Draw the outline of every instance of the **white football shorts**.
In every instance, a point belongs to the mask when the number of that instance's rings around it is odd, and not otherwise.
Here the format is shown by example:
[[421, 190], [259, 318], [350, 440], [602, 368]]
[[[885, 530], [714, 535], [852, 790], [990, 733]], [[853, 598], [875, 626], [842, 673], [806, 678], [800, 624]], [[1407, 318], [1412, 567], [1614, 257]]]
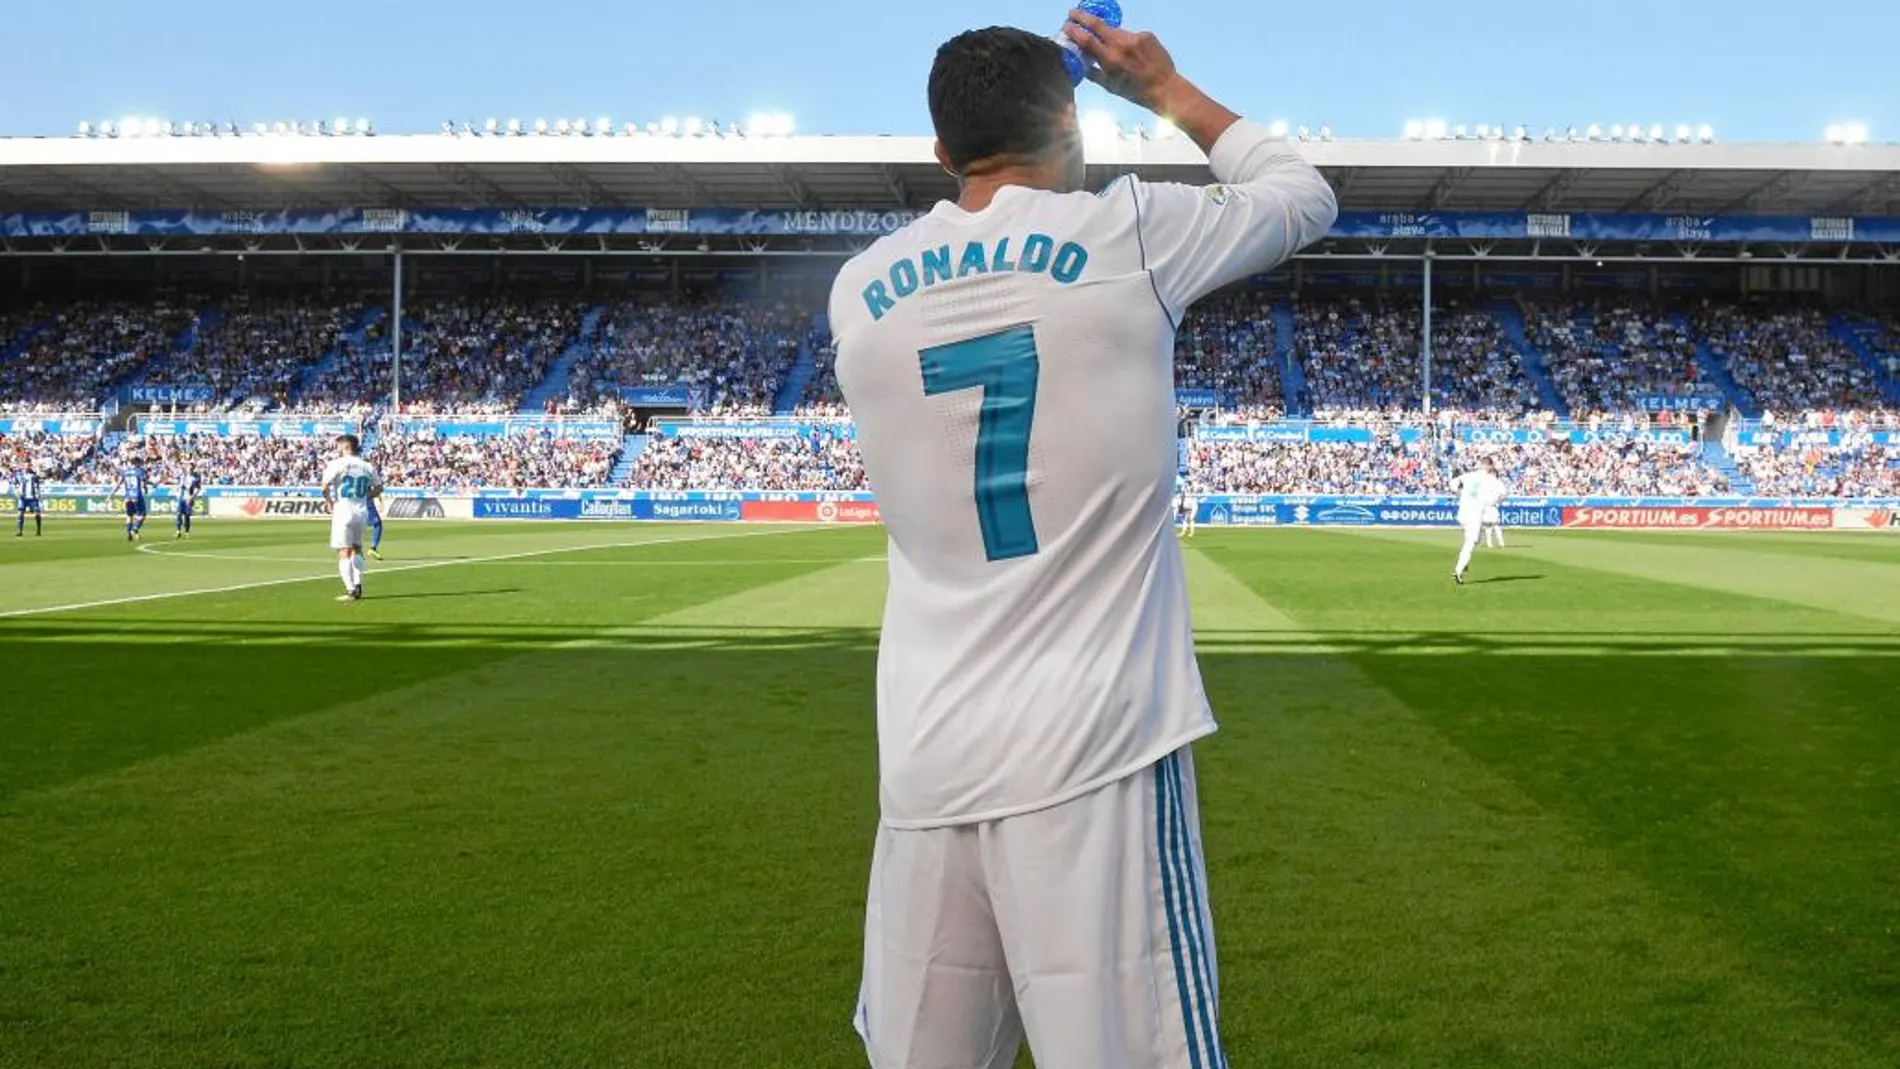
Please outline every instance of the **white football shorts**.
[[1184, 748], [1153, 766], [1067, 803], [991, 822], [909, 831], [879, 827], [868, 898], [863, 979], [855, 1023], [874, 1069], [1010, 1069], [1026, 1036], [1039, 1069], [1225, 1069], [1218, 1027], [1218, 975], [1201, 849], [1196, 785], [1190, 749]]
[[360, 503], [337, 501], [333, 507], [331, 517], [331, 548], [335, 551], [364, 545], [367, 523], [367, 508]]

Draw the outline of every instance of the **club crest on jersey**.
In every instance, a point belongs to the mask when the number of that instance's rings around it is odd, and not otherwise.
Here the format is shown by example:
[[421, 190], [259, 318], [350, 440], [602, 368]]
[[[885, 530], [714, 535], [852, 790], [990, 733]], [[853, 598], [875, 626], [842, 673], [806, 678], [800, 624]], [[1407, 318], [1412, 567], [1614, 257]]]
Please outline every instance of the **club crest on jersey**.
[[1229, 186], [1216, 184], [1205, 188], [1206, 194], [1217, 206], [1225, 206], [1233, 198], [1233, 193]]

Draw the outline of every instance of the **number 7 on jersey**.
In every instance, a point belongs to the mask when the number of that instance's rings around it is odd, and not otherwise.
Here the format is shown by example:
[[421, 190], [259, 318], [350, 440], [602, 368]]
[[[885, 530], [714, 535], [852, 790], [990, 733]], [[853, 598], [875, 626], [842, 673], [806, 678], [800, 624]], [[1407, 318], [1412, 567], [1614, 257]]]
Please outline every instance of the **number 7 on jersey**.
[[988, 561], [999, 561], [1035, 555], [1039, 549], [1027, 488], [1029, 446], [1039, 375], [1039, 360], [1032, 327], [1025, 326], [921, 351], [924, 392], [928, 396], [981, 388], [982, 394], [975, 457], [975, 497], [979, 525]]

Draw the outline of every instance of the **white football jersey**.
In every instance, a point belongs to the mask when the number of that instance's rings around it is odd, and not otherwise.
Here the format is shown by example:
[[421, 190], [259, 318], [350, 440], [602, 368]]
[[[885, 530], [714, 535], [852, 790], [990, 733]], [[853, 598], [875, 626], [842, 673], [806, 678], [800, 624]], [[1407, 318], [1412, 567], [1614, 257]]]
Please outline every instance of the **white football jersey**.
[[1499, 503], [1506, 495], [1506, 488], [1499, 478], [1481, 469], [1475, 469], [1453, 479], [1452, 487], [1458, 494], [1457, 522], [1462, 525], [1481, 523], [1486, 509]]
[[1176, 326], [1191, 303], [1216, 289], [1268, 269], [1326, 233], [1337, 214], [1334, 195], [1318, 172], [1257, 124], [1243, 121], [1223, 135], [1209, 162], [1222, 185], [1199, 187], [1120, 180], [1098, 195], [1003, 188], [981, 213], [947, 202], [847, 263], [833, 287], [829, 319], [838, 343], [837, 374], [889, 537], [889, 588], [880, 647], [877, 690], [882, 812], [894, 828], [917, 828], [995, 819], [1056, 804], [1137, 771], [1214, 728], [1196, 665], [1182, 558], [1169, 513], [1179, 463], [1172, 360]]
[[380, 486], [380, 479], [373, 466], [359, 456], [341, 456], [333, 459], [327, 464], [322, 477], [322, 487], [335, 498], [338, 508], [351, 507], [366, 507], [375, 490]]

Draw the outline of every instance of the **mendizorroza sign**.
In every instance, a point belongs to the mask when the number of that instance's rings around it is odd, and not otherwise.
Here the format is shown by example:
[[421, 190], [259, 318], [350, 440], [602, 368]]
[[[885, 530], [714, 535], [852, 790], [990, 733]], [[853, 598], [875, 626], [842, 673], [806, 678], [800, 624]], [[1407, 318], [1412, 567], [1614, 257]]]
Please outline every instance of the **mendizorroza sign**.
[[1825, 530], [1835, 528], [1835, 510], [1830, 507], [1729, 507], [1571, 506], [1563, 509], [1563, 526], [1567, 528], [1622, 529]]

